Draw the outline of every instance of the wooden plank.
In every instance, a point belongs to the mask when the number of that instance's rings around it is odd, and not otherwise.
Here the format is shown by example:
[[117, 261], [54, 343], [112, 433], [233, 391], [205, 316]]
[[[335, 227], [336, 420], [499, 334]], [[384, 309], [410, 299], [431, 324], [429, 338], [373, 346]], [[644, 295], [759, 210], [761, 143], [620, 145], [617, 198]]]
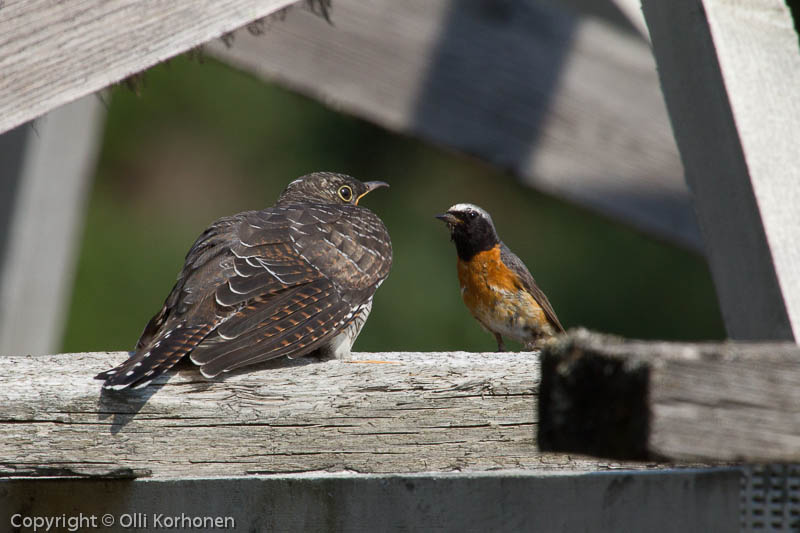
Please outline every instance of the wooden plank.
[[643, 4], [661, 77], [661, 81], [708, 250], [708, 257], [729, 336], [736, 339], [798, 340], [800, 333], [800, 247], [800, 162], [797, 158], [797, 141], [800, 137], [800, 102], [795, 96], [800, 83], [800, 53], [790, 14], [784, 3], [766, 0], [727, 1], [715, 0], [664, 2], [645, 0]]
[[24, 125], [0, 135], [0, 265], [2, 265], [8, 252], [8, 243], [10, 235], [9, 229], [11, 224], [14, 204], [17, 196], [25, 152], [25, 147], [30, 131], [29, 127]]
[[147, 0], [74, 0], [67, 2], [54, 2], [50, 0], [6, 0], [0, 4], [0, 133], [33, 119], [52, 109], [94, 92], [164, 60], [290, 5], [297, 0], [175, 0], [154, 2]]
[[649, 33], [646, 22], [643, 15], [640, 0], [612, 0], [611, 2], [624, 14], [634, 28], [645, 38], [649, 40]]
[[648, 42], [631, 31], [625, 32], [597, 17], [579, 17], [550, 3], [529, 1], [494, 3], [441, 0], [374, 1], [336, 0], [332, 14], [333, 26], [301, 9], [290, 12], [285, 20], [256, 37], [240, 30], [230, 48], [217, 41], [206, 46], [212, 54], [242, 68], [316, 98], [336, 108], [393, 130], [474, 155], [519, 176], [533, 186], [699, 251], [702, 247]]
[[578, 330], [545, 349], [543, 353], [539, 411], [538, 443], [543, 450], [628, 459], [773, 462], [800, 462], [800, 347], [792, 343], [718, 343], [696, 344], [638, 341], [628, 341]]
[[98, 527], [112, 532], [133, 529], [137, 531], [213, 531], [213, 527], [192, 527], [181, 520], [202, 517], [229, 519], [226, 531], [485, 531], [500, 532], [541, 531], [586, 531], [614, 533], [623, 531], [680, 532], [738, 531], [740, 473], [733, 468], [708, 471], [630, 472], [541, 474], [536, 472], [508, 471], [400, 475], [330, 474], [323, 473], [235, 478], [115, 481], [59, 480], [0, 480], [0, 520], [13, 526], [26, 517], [61, 517], [85, 520], [79, 531], [92, 531], [92, 519]]
[[649, 36], [645, 20], [641, 10], [641, 4], [639, 0], [539, 0], [574, 11], [586, 16], [596, 17], [613, 24], [616, 28], [626, 31], [638, 33], [640, 37], [649, 40]]
[[150, 475], [156, 478], [222, 476], [322, 471], [376, 473], [440, 472], [521, 469], [529, 471], [602, 471], [619, 469], [623, 464], [538, 452], [534, 443], [535, 411], [539, 370], [538, 357], [532, 353], [455, 353], [355, 353], [356, 361], [379, 359], [393, 364], [333, 361], [313, 363], [282, 361], [252, 373], [230, 376], [223, 382], [206, 382], [192, 365], [139, 391], [124, 393], [101, 392], [100, 383], [91, 376], [125, 359], [126, 353], [92, 353], [45, 356], [8, 356], [0, 359], [0, 477], [81, 476], [134, 477]]
[[84, 214], [99, 145], [105, 111], [99, 99], [92, 94], [53, 111], [35, 123], [29, 123], [3, 135], [11, 137], [4, 148], [2, 159], [10, 164], [3, 177], [9, 195], [0, 200], [8, 210], [0, 224], [0, 354], [19, 353], [45, 354], [54, 352], [60, 346], [66, 309], [69, 302]]

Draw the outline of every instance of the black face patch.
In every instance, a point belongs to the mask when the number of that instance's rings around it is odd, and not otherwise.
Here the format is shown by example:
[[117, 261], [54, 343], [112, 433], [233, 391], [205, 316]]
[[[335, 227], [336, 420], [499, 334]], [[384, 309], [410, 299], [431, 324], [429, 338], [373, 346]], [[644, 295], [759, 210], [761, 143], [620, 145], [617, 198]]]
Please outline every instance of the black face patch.
[[499, 243], [499, 239], [491, 221], [480, 213], [472, 210], [448, 212], [457, 218], [461, 222], [452, 225], [451, 232], [451, 238], [455, 243], [458, 255], [461, 260], [468, 261], [477, 254], [491, 249]]

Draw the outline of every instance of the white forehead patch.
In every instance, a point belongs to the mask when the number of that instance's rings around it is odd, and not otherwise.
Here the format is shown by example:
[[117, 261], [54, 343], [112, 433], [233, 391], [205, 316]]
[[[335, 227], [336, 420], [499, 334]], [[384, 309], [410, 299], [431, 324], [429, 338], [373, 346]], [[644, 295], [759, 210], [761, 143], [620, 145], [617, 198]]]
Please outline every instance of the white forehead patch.
[[470, 212], [470, 211], [478, 213], [482, 217], [488, 219], [491, 223], [492, 219], [488, 212], [476, 205], [468, 203], [460, 203], [452, 206], [448, 209], [448, 212]]

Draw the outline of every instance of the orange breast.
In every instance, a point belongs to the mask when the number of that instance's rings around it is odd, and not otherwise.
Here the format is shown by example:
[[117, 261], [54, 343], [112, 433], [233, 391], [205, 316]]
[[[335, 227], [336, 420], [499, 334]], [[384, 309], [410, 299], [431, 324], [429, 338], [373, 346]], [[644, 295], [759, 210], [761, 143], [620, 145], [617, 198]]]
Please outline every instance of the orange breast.
[[551, 334], [553, 329], [540, 305], [524, 288], [515, 274], [500, 261], [500, 249], [499, 245], [490, 250], [478, 253], [468, 261], [458, 261], [458, 275], [463, 300], [473, 316], [488, 330], [509, 336], [523, 342], [542, 333]]

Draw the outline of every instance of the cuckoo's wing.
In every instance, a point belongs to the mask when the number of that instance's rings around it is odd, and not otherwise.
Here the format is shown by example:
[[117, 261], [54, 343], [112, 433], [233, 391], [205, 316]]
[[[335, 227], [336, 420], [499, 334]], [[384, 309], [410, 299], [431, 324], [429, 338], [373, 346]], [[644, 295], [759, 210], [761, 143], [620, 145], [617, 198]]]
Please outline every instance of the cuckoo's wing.
[[163, 333], [165, 326], [170, 319], [180, 319], [192, 306], [197, 304], [201, 296], [212, 290], [226, 279], [229, 272], [225, 265], [230, 245], [236, 241], [235, 234], [243, 215], [235, 215], [217, 220], [198, 237], [188, 251], [181, 271], [175, 284], [158, 313], [148, 322], [136, 344], [136, 351], [153, 343], [156, 336]]
[[[374, 259], [380, 257], [391, 264], [391, 251], [379, 248], [380, 256], [362, 248], [372, 246], [373, 221], [366, 216], [367, 224], [343, 222], [352, 212], [327, 206], [290, 206], [245, 213], [220, 221], [206, 231], [190, 250], [179, 280], [162, 309], [145, 329], [134, 356], [119, 367], [99, 376], [111, 387], [138, 386], [145, 384], [188, 353], [204, 374], [209, 376], [284, 355], [298, 357], [324, 345], [367, 304], [378, 285], [388, 274], [388, 266]], [[198, 332], [187, 339], [175, 331], [194, 331]]]
[[175, 364], [203, 340], [220, 322], [221, 318], [213, 305], [209, 305], [207, 298], [230, 274], [230, 245], [236, 241], [235, 236], [242, 214], [218, 220], [205, 230], [190, 248], [177, 281], [160, 310], [148, 323], [138, 341], [133, 356], [115, 368], [99, 374], [94, 378], [105, 380], [104, 388], [117, 389], [143, 386]]
[[[371, 211], [352, 211], [340, 206], [305, 205], [278, 207], [249, 215], [241, 229], [239, 244], [233, 248], [235, 276], [217, 291], [216, 299], [221, 305], [240, 307], [191, 353], [191, 358], [207, 377], [281, 356], [300, 357], [328, 343], [369, 303], [377, 287], [386, 276], [391, 263], [391, 253], [378, 248], [380, 255], [373, 251]], [[281, 285], [264, 292], [264, 281], [277, 280]]]
[[533, 296], [536, 301], [542, 308], [548, 319], [558, 331], [563, 332], [565, 331], [547, 297], [539, 287], [525, 265], [505, 244], [501, 243], [501, 259], [505, 265], [515, 272], [522, 282], [525, 289]]
[[251, 312], [240, 312], [201, 343], [190, 355], [193, 362], [200, 366], [201, 372], [207, 377], [285, 355], [293, 358], [305, 355], [330, 341], [354, 314], [353, 306], [339, 298], [331, 284], [324, 280], [318, 280], [281, 295], [279, 302], [254, 301]]

